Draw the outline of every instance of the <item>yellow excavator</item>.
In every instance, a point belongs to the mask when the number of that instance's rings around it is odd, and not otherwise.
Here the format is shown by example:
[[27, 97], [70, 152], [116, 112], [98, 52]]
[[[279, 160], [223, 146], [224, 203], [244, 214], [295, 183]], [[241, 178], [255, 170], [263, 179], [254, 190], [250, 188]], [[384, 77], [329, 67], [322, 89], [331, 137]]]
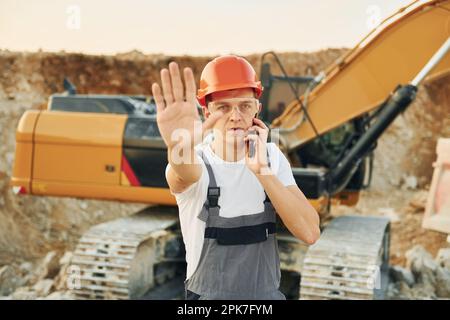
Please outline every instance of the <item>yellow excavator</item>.
[[[293, 174], [298, 185], [321, 215], [322, 237], [310, 247], [292, 237], [281, 224], [277, 230], [282, 271], [297, 275], [297, 293], [301, 299], [383, 299], [388, 279], [389, 241], [389, 220], [380, 217], [368, 216], [347, 216], [329, 219], [330, 205], [333, 201], [355, 206], [360, 191], [370, 185], [373, 155], [377, 140], [400, 113], [404, 112], [414, 99], [419, 84], [446, 76], [450, 73], [450, 0], [414, 1], [389, 17], [351, 50], [315, 77], [292, 77], [287, 74], [275, 53], [271, 52], [262, 56], [260, 76], [265, 88], [261, 101], [264, 108], [261, 117], [271, 128], [271, 138], [278, 143], [291, 162]], [[154, 102], [151, 97], [138, 96], [88, 95], [77, 94], [75, 87], [66, 81], [66, 93], [51, 95], [46, 110], [28, 110], [21, 117], [16, 134], [16, 151], [11, 185], [15, 193], [45, 196], [57, 196], [148, 203], [149, 207], [133, 215], [94, 226], [81, 236], [73, 257], [74, 280], [70, 288], [76, 297], [82, 299], [140, 298], [149, 292], [156, 292], [183, 270], [184, 250], [179, 230], [176, 203], [167, 186], [164, 172], [167, 162], [166, 148], [157, 128]], [[271, 54], [281, 71], [281, 75], [273, 75], [267, 59]]]

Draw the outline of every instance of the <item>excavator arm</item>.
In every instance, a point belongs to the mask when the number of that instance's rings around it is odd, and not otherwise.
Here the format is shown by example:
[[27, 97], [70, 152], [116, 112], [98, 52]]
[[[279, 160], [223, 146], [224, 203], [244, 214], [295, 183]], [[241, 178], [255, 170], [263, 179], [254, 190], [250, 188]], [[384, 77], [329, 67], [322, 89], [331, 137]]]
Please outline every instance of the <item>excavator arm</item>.
[[[416, 1], [400, 10], [385, 20], [350, 51], [329, 67], [325, 72], [321, 81], [308, 95], [306, 104], [304, 95], [290, 103], [279, 117], [273, 120], [272, 127], [280, 134], [280, 142], [288, 152], [358, 116], [371, 112], [380, 107], [398, 85], [410, 83], [450, 36], [450, 0], [434, 0], [423, 2]], [[450, 72], [450, 55], [446, 55], [429, 73], [427, 80], [436, 79]]]
[[[356, 46], [320, 75], [310, 80], [305, 92], [300, 98], [291, 82], [290, 87], [296, 98], [287, 107], [281, 115], [272, 121], [272, 137], [275, 136], [286, 153], [291, 153], [316, 138], [320, 143], [322, 156], [330, 158], [321, 137], [331, 130], [356, 119], [362, 120], [363, 131], [347, 140], [339, 155], [326, 163], [326, 174], [322, 176], [323, 193], [334, 196], [345, 189], [367, 155], [375, 148], [377, 140], [399, 114], [405, 110], [415, 98], [418, 84], [424, 79], [428, 81], [442, 77], [450, 72], [450, 55], [446, 55], [450, 46], [450, 1], [430, 1], [420, 4], [416, 1], [385, 20]], [[297, 171], [298, 182], [306, 179], [305, 173], [310, 174], [310, 171]], [[297, 85], [302, 81], [286, 78], [287, 82], [294, 81]]]

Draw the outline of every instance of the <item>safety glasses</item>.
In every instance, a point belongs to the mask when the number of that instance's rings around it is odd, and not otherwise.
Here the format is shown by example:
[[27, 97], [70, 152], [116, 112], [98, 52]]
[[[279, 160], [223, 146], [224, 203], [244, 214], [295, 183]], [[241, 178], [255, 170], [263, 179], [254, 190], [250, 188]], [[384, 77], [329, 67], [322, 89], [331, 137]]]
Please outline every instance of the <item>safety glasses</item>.
[[258, 106], [259, 101], [255, 98], [232, 98], [228, 99], [224, 99], [222, 100], [209, 102], [208, 107], [209, 111], [212, 113], [219, 111], [221, 111], [225, 114], [231, 113], [233, 109], [237, 109], [241, 114], [246, 116], [253, 115], [257, 112]]

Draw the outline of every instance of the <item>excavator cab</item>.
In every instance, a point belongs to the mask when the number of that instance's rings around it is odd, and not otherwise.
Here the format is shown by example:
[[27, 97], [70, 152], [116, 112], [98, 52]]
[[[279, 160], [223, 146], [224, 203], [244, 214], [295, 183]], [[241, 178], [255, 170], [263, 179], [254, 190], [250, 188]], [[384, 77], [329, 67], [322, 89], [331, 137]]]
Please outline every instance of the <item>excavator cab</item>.
[[[264, 122], [271, 123], [276, 118], [282, 114], [288, 104], [299, 97], [304, 94], [308, 86], [314, 79], [312, 76], [299, 76], [277, 75], [273, 74], [271, 70], [271, 64], [264, 61], [264, 54], [261, 59], [260, 79], [264, 89], [260, 99], [263, 107], [260, 116]], [[294, 89], [294, 93], [292, 90], [291, 85]]]
[[[365, 122], [367, 115], [361, 115], [322, 135], [316, 137], [289, 154], [293, 169], [294, 177], [301, 189], [309, 199], [327, 199], [327, 195], [324, 176], [324, 172], [330, 170], [333, 166], [358, 137], [362, 135], [366, 129]], [[269, 125], [275, 119], [282, 115], [288, 105], [300, 99], [306, 100], [308, 95], [318, 83], [319, 76], [292, 76], [286, 74], [280, 60], [274, 52], [268, 52], [262, 55], [260, 75], [264, 90], [260, 100], [263, 107], [260, 117]], [[350, 206], [357, 204], [360, 190], [368, 188], [371, 182], [373, 163], [373, 152], [371, 152], [361, 162], [344, 189], [333, 197], [333, 201]], [[273, 55], [282, 74], [273, 75], [271, 65], [264, 59], [269, 55]], [[316, 206], [316, 210], [320, 208], [322, 212], [329, 210], [328, 206]]]

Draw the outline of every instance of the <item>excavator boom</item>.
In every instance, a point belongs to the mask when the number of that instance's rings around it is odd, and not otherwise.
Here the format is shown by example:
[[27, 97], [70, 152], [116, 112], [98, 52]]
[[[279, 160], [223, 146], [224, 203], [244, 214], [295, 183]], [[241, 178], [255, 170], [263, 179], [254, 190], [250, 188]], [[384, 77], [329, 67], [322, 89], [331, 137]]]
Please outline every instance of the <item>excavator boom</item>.
[[[384, 21], [374, 30], [351, 50], [328, 68], [322, 81], [309, 94], [306, 108], [310, 121], [305, 117], [304, 110], [299, 102], [295, 100], [287, 106], [283, 113], [272, 122], [272, 128], [278, 128], [280, 135], [280, 141], [289, 152], [319, 135], [339, 126], [380, 106], [398, 85], [410, 83], [413, 79], [450, 36], [450, 0], [436, 0], [424, 2], [416, 1], [400, 10]], [[430, 71], [426, 80], [436, 79], [450, 72], [450, 55], [447, 55]], [[300, 100], [305, 101], [304, 95]], [[312, 122], [317, 131], [315, 133]]]

